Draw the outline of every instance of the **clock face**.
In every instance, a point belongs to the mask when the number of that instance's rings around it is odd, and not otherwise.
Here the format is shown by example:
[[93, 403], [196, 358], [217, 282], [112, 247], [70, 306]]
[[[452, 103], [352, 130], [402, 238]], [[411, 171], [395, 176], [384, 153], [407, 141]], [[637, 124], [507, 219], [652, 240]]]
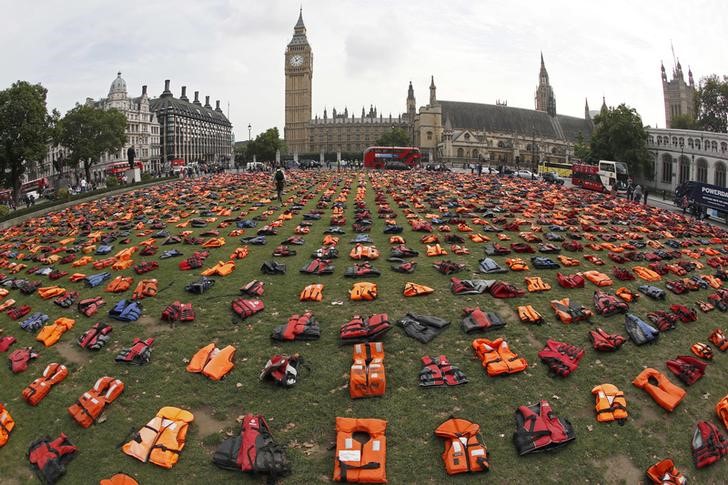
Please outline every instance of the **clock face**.
[[290, 58], [290, 65], [294, 67], [299, 67], [303, 65], [304, 61], [304, 60], [303, 56], [299, 55], [295, 55]]

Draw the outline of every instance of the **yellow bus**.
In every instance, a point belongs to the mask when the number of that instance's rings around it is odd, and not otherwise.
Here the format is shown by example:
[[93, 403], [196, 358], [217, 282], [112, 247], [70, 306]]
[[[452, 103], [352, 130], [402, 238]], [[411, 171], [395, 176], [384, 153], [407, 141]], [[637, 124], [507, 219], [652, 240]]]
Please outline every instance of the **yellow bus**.
[[541, 161], [538, 166], [538, 170], [539, 174], [547, 172], [551, 172], [555, 173], [561, 177], [567, 178], [571, 178], [572, 174], [572, 163], [559, 163], [555, 162]]

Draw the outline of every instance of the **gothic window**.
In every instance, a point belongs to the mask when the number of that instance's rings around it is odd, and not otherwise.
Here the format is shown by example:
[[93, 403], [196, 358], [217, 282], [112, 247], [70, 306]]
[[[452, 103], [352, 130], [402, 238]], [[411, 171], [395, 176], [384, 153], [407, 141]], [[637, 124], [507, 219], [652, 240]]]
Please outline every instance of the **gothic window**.
[[721, 152], [726, 153], [724, 152], [728, 151], [728, 143], [724, 142], [721, 142]]
[[707, 183], [707, 162], [704, 158], [699, 158], [696, 163], [696, 180], [701, 183]]
[[712, 141], [711, 143], [711, 147], [713, 151], [717, 151], [718, 150], [718, 146], [716, 141]]
[[499, 148], [505, 148], [505, 145], [503, 141], [498, 141], [497, 146]]
[[717, 162], [715, 166], [715, 185], [725, 188], [726, 186], [726, 165], [722, 162]]
[[679, 183], [681, 184], [688, 181], [690, 178], [690, 159], [685, 156], [681, 156], [679, 163]]
[[427, 136], [427, 140], [432, 140], [433, 136], [433, 132], [431, 131], [427, 131], [426, 136]]
[[690, 149], [694, 148], [693, 138], [692, 140], [692, 138], [688, 138], [688, 146]]
[[680, 137], [679, 140], [679, 144], [682, 148], [683, 145], [684, 147], [685, 141], [683, 137]]
[[662, 182], [668, 184], [672, 182], [672, 157], [668, 154], [664, 154], [662, 158]]
[[672, 145], [675, 146], [678, 144], [678, 140], [677, 137], [672, 137]]
[[652, 135], [648, 136], [648, 144], [654, 144], [654, 139]]
[[457, 151], [457, 157], [459, 158], [463, 158], [464, 154], [464, 152], [463, 148], [458, 148]]
[[701, 141], [700, 141], [696, 139], [695, 142], [695, 148], [698, 150], [702, 149], [701, 148]]

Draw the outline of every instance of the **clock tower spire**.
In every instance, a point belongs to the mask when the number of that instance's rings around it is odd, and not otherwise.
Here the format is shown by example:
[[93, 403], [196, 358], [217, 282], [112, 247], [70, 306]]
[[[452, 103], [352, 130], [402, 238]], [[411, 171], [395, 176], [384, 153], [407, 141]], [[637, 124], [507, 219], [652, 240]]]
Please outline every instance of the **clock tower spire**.
[[285, 115], [284, 136], [289, 154], [308, 152], [309, 147], [309, 124], [311, 120], [312, 106], [312, 78], [313, 56], [311, 48], [306, 35], [306, 28], [303, 20], [301, 7], [298, 20], [294, 27], [293, 37], [287, 46], [284, 57], [285, 61], [284, 73], [285, 77]]

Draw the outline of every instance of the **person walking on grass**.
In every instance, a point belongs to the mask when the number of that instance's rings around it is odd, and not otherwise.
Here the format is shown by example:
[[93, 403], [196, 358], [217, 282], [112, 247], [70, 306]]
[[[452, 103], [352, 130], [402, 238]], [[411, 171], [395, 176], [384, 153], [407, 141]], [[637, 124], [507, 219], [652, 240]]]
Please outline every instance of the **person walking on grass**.
[[283, 171], [280, 167], [275, 171], [274, 178], [278, 201], [282, 203], [282, 194], [285, 183], [285, 175]]

